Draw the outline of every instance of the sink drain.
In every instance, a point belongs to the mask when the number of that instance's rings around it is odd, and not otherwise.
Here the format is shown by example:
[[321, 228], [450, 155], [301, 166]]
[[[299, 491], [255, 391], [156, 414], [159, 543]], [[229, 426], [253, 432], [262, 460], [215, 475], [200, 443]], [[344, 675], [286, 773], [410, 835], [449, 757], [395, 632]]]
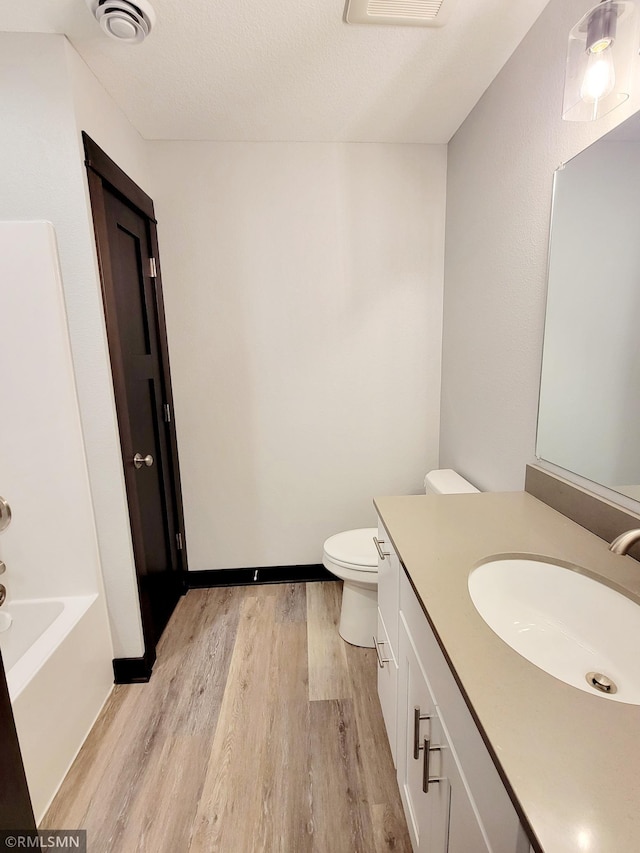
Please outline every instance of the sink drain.
[[608, 694], [613, 694], [617, 692], [617, 687], [615, 682], [602, 673], [596, 672], [588, 672], [585, 677], [588, 684], [599, 691]]

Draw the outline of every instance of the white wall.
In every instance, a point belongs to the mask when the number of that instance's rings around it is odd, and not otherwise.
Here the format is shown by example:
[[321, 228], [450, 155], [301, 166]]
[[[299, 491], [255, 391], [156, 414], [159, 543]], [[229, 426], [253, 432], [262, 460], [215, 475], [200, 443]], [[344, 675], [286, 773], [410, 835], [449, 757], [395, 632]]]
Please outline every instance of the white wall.
[[563, 123], [561, 114], [566, 44], [569, 31], [587, 9], [584, 0], [552, 0], [448, 146], [448, 164], [441, 438], [441, 465], [453, 467], [482, 489], [513, 490], [523, 488], [525, 465], [534, 460], [537, 404], [544, 316], [548, 233], [553, 170], [640, 107], [640, 88], [632, 100], [597, 123]]
[[373, 495], [421, 491], [424, 472], [437, 464], [440, 378], [441, 314], [446, 155], [445, 146], [156, 142], [149, 146], [159, 233], [191, 570], [321, 562], [323, 539], [339, 530], [374, 524]]
[[66, 57], [78, 133], [78, 141], [81, 146], [81, 131], [86, 131], [89, 135], [141, 188], [149, 193], [148, 154], [148, 144], [129, 121], [71, 44], [65, 39]]
[[103, 569], [116, 656], [139, 656], [143, 650], [141, 627], [109, 363], [93, 236], [86, 198], [84, 162], [76, 119], [101, 143], [116, 148], [125, 168], [131, 168], [139, 178], [139, 149], [128, 159], [125, 155], [135, 134], [61, 35], [0, 33], [0, 111], [3, 117], [0, 150], [2, 166], [2, 191], [0, 195], [0, 220], [49, 220], [56, 229], [82, 422]]
[[148, 192], [146, 144], [71, 45], [65, 40], [66, 57], [75, 121], [76, 162], [79, 166], [85, 206], [77, 211], [87, 224], [83, 248], [86, 274], [73, 295], [78, 308], [78, 323], [71, 328], [78, 382], [81, 387], [81, 402], [104, 578], [116, 657], [137, 657], [144, 651], [139, 601], [121, 454], [93, 228], [81, 133], [85, 131], [136, 182]]

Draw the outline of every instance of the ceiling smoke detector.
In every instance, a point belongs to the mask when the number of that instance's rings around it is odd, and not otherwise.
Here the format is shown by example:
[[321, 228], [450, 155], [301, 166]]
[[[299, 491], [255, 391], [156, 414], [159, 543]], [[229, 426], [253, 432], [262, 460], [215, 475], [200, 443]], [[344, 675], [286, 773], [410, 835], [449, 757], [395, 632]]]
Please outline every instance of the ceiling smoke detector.
[[87, 5], [105, 33], [109, 36], [121, 42], [132, 44], [141, 43], [151, 31], [156, 21], [156, 15], [148, 0], [138, 0], [134, 3], [127, 0], [86, 0]]

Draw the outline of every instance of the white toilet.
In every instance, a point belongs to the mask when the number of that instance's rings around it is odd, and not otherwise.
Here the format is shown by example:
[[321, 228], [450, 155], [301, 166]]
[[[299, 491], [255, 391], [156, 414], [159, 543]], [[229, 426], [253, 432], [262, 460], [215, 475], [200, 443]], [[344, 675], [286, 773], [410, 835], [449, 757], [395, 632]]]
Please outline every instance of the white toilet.
[[[377, 596], [378, 554], [373, 540], [379, 531], [373, 527], [346, 531], [329, 537], [324, 543], [323, 564], [327, 569], [343, 581], [343, 592], [339, 631], [341, 637], [352, 645], [373, 648], [373, 636], [377, 629]], [[424, 483], [426, 494], [450, 494], [479, 492], [476, 488], [454, 471], [450, 469], [433, 470], [426, 475]]]

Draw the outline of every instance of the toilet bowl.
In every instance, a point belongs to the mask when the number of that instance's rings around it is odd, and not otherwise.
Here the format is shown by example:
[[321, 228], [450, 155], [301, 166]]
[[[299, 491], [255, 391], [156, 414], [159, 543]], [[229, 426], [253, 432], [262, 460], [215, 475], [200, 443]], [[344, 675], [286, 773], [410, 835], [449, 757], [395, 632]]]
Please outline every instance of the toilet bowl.
[[377, 533], [377, 528], [362, 528], [347, 531], [333, 535], [325, 541], [323, 552], [323, 565], [332, 573], [343, 581], [343, 592], [339, 631], [340, 636], [352, 645], [367, 647], [373, 647], [373, 638], [377, 623], [377, 553], [373, 540]]
[[[378, 554], [374, 542], [378, 529], [373, 527], [345, 531], [329, 537], [324, 543], [323, 564], [328, 570], [343, 581], [343, 593], [339, 629], [340, 636], [352, 645], [372, 648], [374, 644], [373, 637], [377, 629], [377, 600]], [[430, 471], [425, 478], [424, 485], [426, 494], [453, 494], [479, 492], [476, 488], [450, 468]]]

